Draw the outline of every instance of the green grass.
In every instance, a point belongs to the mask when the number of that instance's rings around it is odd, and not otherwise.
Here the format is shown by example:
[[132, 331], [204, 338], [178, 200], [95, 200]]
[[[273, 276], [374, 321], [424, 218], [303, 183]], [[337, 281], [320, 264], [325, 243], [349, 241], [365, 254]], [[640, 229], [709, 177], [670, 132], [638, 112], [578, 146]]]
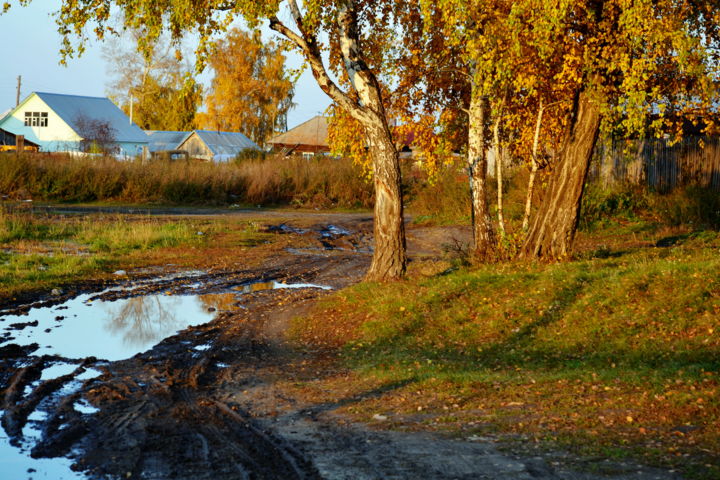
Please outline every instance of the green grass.
[[215, 255], [221, 257], [226, 249], [231, 249], [235, 255], [239, 249], [255, 245], [267, 236], [259, 232], [253, 222], [235, 222], [227, 220], [171, 220], [149, 216], [100, 215], [60, 217], [27, 213], [9, 213], [0, 210], [0, 242], [4, 248], [0, 252], [0, 299], [7, 300], [24, 292], [73, 284], [89, 278], [101, 279], [118, 268], [186, 262], [190, 264], [208, 262], [213, 257], [200, 253], [211, 248], [216, 250]]
[[[381, 399], [354, 406], [352, 411], [364, 418], [378, 411], [412, 412], [415, 408], [446, 414], [446, 409], [455, 410], [451, 420], [435, 418], [433, 423], [464, 431], [478, 411], [485, 411], [484, 421], [498, 431], [519, 433], [532, 438], [549, 438], [565, 447], [602, 454], [603, 449], [617, 446], [627, 454], [645, 456], [648, 461], [702, 472], [700, 479], [720, 475], [717, 467], [720, 451], [720, 234], [712, 230], [674, 236], [667, 247], [607, 247], [607, 255], [582, 254], [579, 260], [557, 265], [510, 263], [461, 269], [443, 275], [416, 278], [393, 284], [361, 284], [342, 291], [321, 305], [313, 315], [297, 321], [293, 332], [300, 340], [340, 347], [345, 364], [363, 378], [404, 386], [385, 394]], [[650, 235], [654, 241], [660, 233], [639, 224], [614, 227], [616, 236]], [[692, 424], [691, 432], [677, 434], [675, 427]]]

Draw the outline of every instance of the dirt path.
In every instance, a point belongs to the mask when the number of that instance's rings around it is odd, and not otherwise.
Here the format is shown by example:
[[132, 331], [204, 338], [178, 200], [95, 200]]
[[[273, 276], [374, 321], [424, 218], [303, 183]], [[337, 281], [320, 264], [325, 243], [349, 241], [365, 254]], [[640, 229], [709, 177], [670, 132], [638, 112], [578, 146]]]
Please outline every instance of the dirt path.
[[[95, 358], [69, 359], [37, 354], [33, 347], [0, 346], [0, 405], [4, 411], [2, 426], [13, 442], [22, 443], [26, 425], [32, 423], [43, 432], [31, 450], [35, 457], [69, 456], [89, 478], [198, 479], [524, 479], [677, 479], [676, 474], [596, 459], [578, 470], [581, 459], [539, 452], [512, 454], [501, 451], [493, 439], [484, 438], [450, 438], [434, 434], [387, 431], [353, 423], [334, 412], [338, 407], [383, 394], [383, 388], [345, 395], [331, 391], [321, 400], [300, 395], [288, 385], [316, 382], [327, 377], [342, 377], [345, 373], [333, 351], [312, 351], [289, 344], [285, 335], [290, 318], [304, 312], [328, 291], [317, 288], [275, 289], [251, 288], [234, 300], [234, 307], [220, 312], [212, 322], [188, 329], [127, 360], [110, 362]], [[150, 282], [131, 292], [117, 290], [104, 293], [100, 299], [111, 300], [125, 296], [163, 292], [182, 295], [191, 287], [196, 294], [226, 292], [239, 285], [272, 280], [343, 287], [360, 280], [370, 261], [370, 223], [364, 216], [335, 216], [329, 228], [326, 217], [315, 216], [298, 223], [270, 223], [268, 231], [307, 239], [301, 249], [280, 250], [260, 269], [244, 270], [239, 262], [235, 268], [192, 276], [191, 281], [181, 275], [158, 282]], [[418, 229], [410, 231], [411, 255], [438, 256], [438, 245], [464, 239], [465, 232], [458, 230]], [[43, 381], [42, 372], [57, 361], [76, 365], [74, 372]], [[93, 378], [83, 379], [90, 368], [102, 372]], [[98, 410], [85, 414], [79, 405], [85, 403]], [[46, 414], [33, 420], [36, 411]]]

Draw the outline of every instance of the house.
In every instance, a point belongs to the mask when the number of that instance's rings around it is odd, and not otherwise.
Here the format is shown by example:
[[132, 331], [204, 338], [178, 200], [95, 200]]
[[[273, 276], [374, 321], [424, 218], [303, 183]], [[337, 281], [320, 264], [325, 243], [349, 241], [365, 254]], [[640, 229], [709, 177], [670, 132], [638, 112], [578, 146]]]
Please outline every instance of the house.
[[315, 116], [309, 120], [289, 130], [270, 139], [267, 143], [272, 147], [273, 151], [280, 152], [286, 155], [297, 154], [301, 154], [305, 156], [309, 156], [320, 153], [328, 153], [330, 150], [328, 142], [328, 121], [327, 117], [321, 116]]
[[241, 133], [237, 132], [225, 132], [202, 130], [197, 130], [188, 133], [184, 139], [172, 150], [185, 151], [193, 158], [200, 158], [217, 162], [226, 162], [233, 159], [242, 152], [248, 150], [261, 151], [260, 147], [247, 137]]
[[[267, 142], [275, 152], [280, 152], [286, 155], [299, 154], [310, 156], [320, 153], [325, 154], [331, 152], [328, 140], [328, 117], [316, 116], [286, 132], [274, 137]], [[412, 130], [402, 130], [397, 127], [392, 127], [395, 135], [399, 137], [396, 146], [401, 158], [412, 158], [415, 150], [413, 146], [415, 134]]]
[[[7, 151], [17, 151], [18, 136], [12, 133], [2, 129], [0, 129], [0, 152]], [[23, 146], [22, 150], [27, 151], [39, 151], [39, 145], [33, 142], [26, 139], [22, 139]]]
[[133, 157], [142, 154], [148, 143], [147, 135], [136, 125], [108, 98], [69, 95], [41, 92], [33, 92], [15, 108], [0, 119], [0, 128], [14, 135], [23, 135], [27, 141], [39, 145], [40, 151], [51, 152], [86, 152], [99, 144], [121, 157]]

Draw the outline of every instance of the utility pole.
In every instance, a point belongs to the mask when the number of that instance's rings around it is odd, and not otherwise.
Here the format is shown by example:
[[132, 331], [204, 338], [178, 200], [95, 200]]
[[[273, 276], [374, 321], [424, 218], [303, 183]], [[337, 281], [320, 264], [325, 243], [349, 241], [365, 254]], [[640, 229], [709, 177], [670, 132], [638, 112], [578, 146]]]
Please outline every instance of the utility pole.
[[21, 81], [22, 77], [20, 74], [17, 78], [17, 82], [16, 101], [16, 107], [19, 105], [20, 101], [21, 85]]

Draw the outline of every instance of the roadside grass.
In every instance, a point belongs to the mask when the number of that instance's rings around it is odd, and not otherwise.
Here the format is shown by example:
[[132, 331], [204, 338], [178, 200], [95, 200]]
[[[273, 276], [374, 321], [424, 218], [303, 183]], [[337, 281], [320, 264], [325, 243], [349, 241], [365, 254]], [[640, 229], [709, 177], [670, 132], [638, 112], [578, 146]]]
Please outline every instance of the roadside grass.
[[268, 236], [259, 232], [255, 223], [246, 221], [187, 219], [182, 220], [145, 216], [107, 215], [91, 215], [65, 216], [37, 215], [30, 212], [8, 212], [0, 211], [0, 299], [8, 300], [23, 293], [54, 288], [78, 283], [88, 279], [101, 280], [110, 276], [115, 269], [165, 265], [198, 267], [213, 262], [229, 261], [243, 249], [258, 244]]
[[123, 161], [110, 158], [76, 158], [68, 155], [43, 153], [18, 155], [0, 152], [0, 194], [11, 199], [56, 202], [94, 202], [136, 204], [191, 205], [285, 205], [310, 208], [366, 209], [372, 206], [373, 199], [372, 184], [363, 178], [359, 169], [351, 160], [325, 157], [309, 159], [293, 157], [274, 156], [262, 159], [244, 159], [222, 164], [192, 160]]
[[562, 264], [505, 263], [472, 269], [464, 268], [431, 277], [418, 276], [395, 284], [362, 284], [346, 289], [321, 303], [312, 314], [296, 321], [292, 333], [300, 342], [340, 349], [344, 363], [355, 372], [356, 381], [398, 386], [381, 394], [343, 408], [347, 412], [369, 422], [379, 412], [400, 427], [421, 413], [426, 428], [445, 429], [464, 435], [499, 433], [515, 435], [542, 444], [560, 445], [588, 455], [641, 456], [655, 464], [676, 467], [697, 478], [720, 478], [720, 234], [714, 231], [672, 232], [640, 222], [612, 225], [613, 236], [626, 242], [592, 250], [593, 246], [605, 244], [607, 231], [584, 233], [583, 243], [589, 248], [574, 261]]

